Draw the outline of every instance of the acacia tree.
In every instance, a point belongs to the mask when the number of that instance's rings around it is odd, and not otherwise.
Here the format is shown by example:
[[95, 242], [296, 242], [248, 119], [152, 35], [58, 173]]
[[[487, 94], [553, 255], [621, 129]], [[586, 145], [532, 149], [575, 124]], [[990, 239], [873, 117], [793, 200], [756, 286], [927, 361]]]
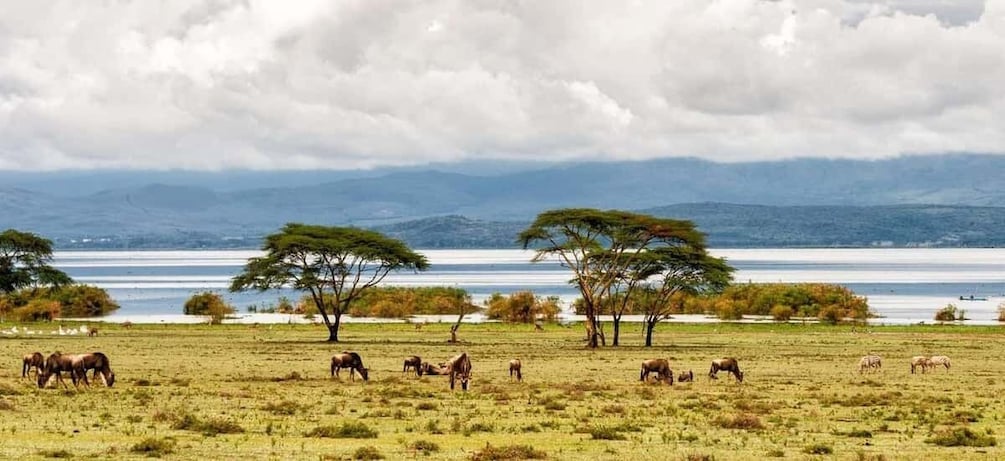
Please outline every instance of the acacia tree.
[[696, 246], [704, 249], [704, 238], [690, 221], [660, 218], [617, 210], [575, 209], [561, 209], [542, 212], [530, 226], [519, 235], [518, 240], [525, 248], [538, 246], [532, 263], [551, 257], [557, 258], [560, 264], [573, 272], [574, 278], [569, 282], [576, 285], [581, 294], [586, 322], [588, 347], [598, 347], [602, 329], [600, 317], [606, 302], [615, 290], [622, 296], [630, 296], [635, 287], [618, 285], [640, 260], [640, 256], [655, 248]]
[[328, 341], [337, 342], [342, 313], [348, 312], [350, 304], [365, 290], [378, 284], [393, 270], [426, 270], [429, 265], [425, 257], [413, 251], [402, 242], [373, 231], [350, 227], [330, 227], [289, 222], [277, 233], [266, 236], [263, 246], [265, 256], [250, 258], [242, 273], [233, 278], [230, 291], [253, 289], [261, 291], [288, 286], [308, 293], [329, 331]]
[[679, 301], [682, 294], [696, 295], [722, 292], [732, 279], [732, 273], [735, 269], [728, 265], [724, 259], [709, 256], [702, 240], [699, 245], [657, 248], [638, 259], [631, 272], [631, 278], [637, 281], [642, 288], [634, 298], [644, 314], [645, 347], [651, 347], [653, 332], [656, 324], [670, 317], [675, 300]]
[[57, 287], [73, 283], [72, 279], [65, 273], [51, 266], [52, 256], [52, 241], [29, 232], [22, 232], [12, 229], [0, 233], [0, 293], [9, 294], [23, 288], [44, 286]]

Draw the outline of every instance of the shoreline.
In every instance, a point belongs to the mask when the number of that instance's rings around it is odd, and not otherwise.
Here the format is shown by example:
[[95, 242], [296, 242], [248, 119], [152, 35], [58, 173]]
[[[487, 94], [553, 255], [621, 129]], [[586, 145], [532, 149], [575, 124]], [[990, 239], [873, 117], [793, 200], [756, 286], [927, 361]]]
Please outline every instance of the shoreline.
[[[113, 314], [108, 316], [87, 318], [63, 318], [58, 321], [81, 323], [118, 323], [129, 322], [133, 324], [205, 324], [209, 321], [207, 316], [177, 314]], [[793, 318], [786, 322], [776, 322], [769, 316], [748, 316], [740, 320], [721, 320], [714, 316], [702, 314], [680, 314], [659, 323], [674, 324], [709, 324], [728, 323], [751, 324], [817, 324], [820, 320], [813, 318]], [[258, 313], [239, 313], [225, 318], [222, 324], [322, 324], [321, 316], [316, 315], [311, 319], [302, 314]], [[434, 323], [454, 324], [458, 316], [452, 315], [417, 315], [408, 319], [394, 318], [352, 317], [345, 314], [340, 322], [351, 324], [429, 324]], [[997, 320], [968, 320], [953, 322], [938, 322], [931, 319], [911, 318], [900, 318], [892, 319], [879, 317], [869, 319], [864, 323], [869, 326], [905, 326], [916, 325], [921, 326], [942, 325], [983, 326], [1005, 325]], [[464, 316], [462, 323], [468, 324], [491, 323], [500, 323], [500, 321], [488, 319], [482, 312]], [[561, 313], [556, 322], [560, 324], [580, 323], [585, 321], [585, 316], [568, 313]], [[621, 321], [624, 324], [638, 324], [643, 322], [643, 315], [624, 315]], [[613, 322], [610, 316], [602, 316], [601, 320], [607, 325]]]

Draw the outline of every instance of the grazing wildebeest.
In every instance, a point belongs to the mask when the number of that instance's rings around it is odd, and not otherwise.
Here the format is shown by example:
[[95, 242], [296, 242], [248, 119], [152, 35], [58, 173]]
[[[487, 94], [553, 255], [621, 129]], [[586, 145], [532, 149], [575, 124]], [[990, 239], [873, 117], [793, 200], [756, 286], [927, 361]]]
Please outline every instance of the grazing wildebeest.
[[522, 362], [518, 359], [514, 359], [509, 362], [509, 372], [511, 379], [515, 376], [517, 380], [522, 382], [522, 371], [521, 373], [522, 366]]
[[121, 327], [127, 329], [131, 328], [133, 325], [134, 324], [130, 321], [126, 321], [121, 323]]
[[859, 362], [859, 372], [862, 373], [867, 370], [878, 371], [881, 367], [881, 357], [877, 355], [868, 355], [862, 357]]
[[910, 362], [911, 366], [911, 374], [915, 373], [917, 367], [921, 367], [921, 372], [924, 374], [931, 365], [930, 359], [925, 356], [913, 356]]
[[693, 382], [694, 380], [694, 376], [693, 371], [689, 370], [686, 372], [682, 371], [678, 376], [678, 382]]
[[37, 383], [39, 388], [44, 388], [50, 378], [54, 375], [59, 383], [63, 384], [65, 389], [68, 387], [63, 379], [61, 373], [65, 371], [70, 373], [72, 383], [76, 387], [79, 376], [78, 371], [82, 373], [82, 363], [79, 359], [75, 360], [76, 356], [69, 354], [63, 354], [57, 351], [49, 356], [45, 362], [43, 372], [37, 376]]
[[36, 377], [41, 371], [42, 373], [45, 363], [45, 357], [39, 352], [34, 352], [34, 353], [25, 355], [23, 358], [22, 378], [25, 378], [29, 376], [32, 369], [35, 369]]
[[97, 336], [98, 334], [98, 329], [93, 327], [88, 329], [88, 336], [90, 337]]
[[452, 358], [445, 363], [444, 369], [444, 374], [448, 374], [450, 379], [450, 388], [452, 391], [455, 387], [455, 380], [459, 379], [463, 390], [468, 390], [472, 365], [466, 351]]
[[720, 371], [725, 371], [733, 374], [738, 383], [743, 381], [744, 373], [739, 368], [737, 360], [734, 358], [730, 357], [728, 358], [716, 359], [712, 361], [711, 367], [709, 373], [709, 377], [712, 379], [717, 379], [717, 373]]
[[354, 372], [358, 372], [364, 381], [368, 381], [368, 369], [364, 367], [361, 357], [356, 352], [348, 351], [343, 351], [343, 352], [332, 357], [332, 365], [331, 363], [332, 374], [336, 377], [341, 368], [350, 368], [350, 377], [354, 382]]
[[110, 362], [107, 356], [100, 352], [93, 352], [93, 353], [74, 355], [74, 366], [79, 368], [80, 377], [88, 386], [89, 384], [86, 375], [88, 370], [93, 370], [92, 377], [96, 379], [100, 373], [101, 378], [107, 387], [113, 387], [115, 380], [115, 375], [110, 366]]
[[646, 381], [650, 373], [657, 373], [657, 380], [662, 380], [667, 382], [672, 385], [674, 380], [673, 373], [670, 367], [669, 362], [665, 359], [660, 358], [658, 359], [649, 359], [642, 362], [640, 376], [640, 381]]
[[422, 376], [422, 368], [421, 370], [422, 361], [420, 357], [414, 355], [404, 359], [403, 366], [403, 374], [410, 368], [414, 370], [417, 376]]
[[944, 366], [947, 371], [947, 373], [951, 366], [950, 359], [948, 356], [938, 355], [940, 356], [932, 356], [929, 360], [928, 365], [934, 373], [934, 369], [940, 365]]

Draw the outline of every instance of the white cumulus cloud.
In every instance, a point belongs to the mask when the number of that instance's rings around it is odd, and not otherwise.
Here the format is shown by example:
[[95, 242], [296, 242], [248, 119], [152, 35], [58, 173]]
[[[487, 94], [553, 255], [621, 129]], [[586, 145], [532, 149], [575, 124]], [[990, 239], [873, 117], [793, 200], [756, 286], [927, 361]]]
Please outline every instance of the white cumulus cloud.
[[0, 0], [0, 169], [46, 170], [72, 168], [216, 169], [353, 168], [476, 159], [640, 159], [667, 156], [695, 156], [724, 161], [813, 156], [871, 158], [912, 153], [969, 152], [1005, 153], [1005, 132], [997, 127], [1005, 117], [1005, 8], [1000, 1], [884, 0], [702, 0], [605, 2], [514, 0], [429, 0], [413, 2], [382, 0], [206, 0], [87, 2], [64, 0], [41, 2]]

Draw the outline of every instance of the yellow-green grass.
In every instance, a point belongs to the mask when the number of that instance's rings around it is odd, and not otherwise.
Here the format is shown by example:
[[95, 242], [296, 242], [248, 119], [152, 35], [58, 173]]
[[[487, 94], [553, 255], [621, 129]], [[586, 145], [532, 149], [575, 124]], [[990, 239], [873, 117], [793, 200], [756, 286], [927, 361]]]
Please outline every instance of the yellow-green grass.
[[[813, 325], [659, 325], [654, 348], [642, 348], [639, 325], [625, 325], [621, 348], [584, 349], [582, 328], [548, 325], [542, 333], [524, 325], [463, 325], [459, 332], [462, 344], [449, 344], [449, 323], [424, 326], [345, 324], [341, 344], [326, 343], [323, 327], [307, 325], [168, 325], [102, 326], [100, 337], [60, 336], [0, 337], [0, 354], [9, 364], [0, 369], [0, 459], [42, 459], [48, 456], [86, 458], [243, 459], [351, 459], [367, 446], [387, 459], [471, 459], [487, 447], [528, 446], [545, 453], [549, 459], [814, 459], [992, 459], [1005, 457], [1003, 446], [941, 446], [925, 441], [951, 430], [984, 444], [1005, 436], [1001, 418], [1005, 417], [1005, 335], [996, 327], [931, 326], [854, 328]], [[39, 389], [20, 377], [21, 356], [34, 351], [104, 352], [109, 356], [118, 381], [113, 388]], [[411, 353], [437, 363], [463, 350], [472, 356], [473, 376], [470, 392], [449, 391], [446, 377], [402, 375], [402, 360]], [[675, 372], [693, 369], [697, 382], [671, 385], [638, 382], [642, 359], [668, 357]], [[370, 382], [328, 377], [330, 356], [344, 348], [359, 352], [370, 369]], [[706, 377], [712, 358], [734, 355], [747, 375], [741, 385], [723, 373], [715, 382]], [[953, 369], [913, 375], [908, 372], [911, 355], [949, 355]], [[346, 423], [361, 423], [378, 434], [375, 438], [309, 437], [309, 433], [335, 432]], [[883, 356], [882, 372], [858, 374], [858, 358], [871, 352]], [[524, 383], [510, 381], [507, 362], [513, 358], [523, 359]], [[35, 329], [54, 330], [54, 325], [39, 325]], [[158, 442], [173, 448], [158, 452]], [[211, 434], [228, 429], [244, 432]]]

